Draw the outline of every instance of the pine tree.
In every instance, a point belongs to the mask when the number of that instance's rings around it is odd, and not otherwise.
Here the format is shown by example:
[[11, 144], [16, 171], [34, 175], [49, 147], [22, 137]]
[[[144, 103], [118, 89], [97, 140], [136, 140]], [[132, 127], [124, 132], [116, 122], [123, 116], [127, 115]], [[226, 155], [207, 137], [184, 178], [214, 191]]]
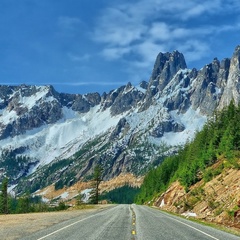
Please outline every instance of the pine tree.
[[6, 214], [10, 213], [9, 212], [8, 199], [7, 187], [8, 189], [8, 178], [4, 178], [2, 183], [1, 194], [1, 205], [0, 203], [1, 209], [1, 213]]
[[98, 204], [99, 198], [99, 187], [100, 183], [102, 180], [102, 176], [103, 170], [101, 166], [99, 165], [98, 165], [94, 168], [93, 181], [92, 188], [93, 188], [91, 192], [90, 203], [94, 204]]
[[30, 212], [30, 195], [28, 192], [26, 195], [18, 199], [17, 208], [17, 213], [26, 213]]

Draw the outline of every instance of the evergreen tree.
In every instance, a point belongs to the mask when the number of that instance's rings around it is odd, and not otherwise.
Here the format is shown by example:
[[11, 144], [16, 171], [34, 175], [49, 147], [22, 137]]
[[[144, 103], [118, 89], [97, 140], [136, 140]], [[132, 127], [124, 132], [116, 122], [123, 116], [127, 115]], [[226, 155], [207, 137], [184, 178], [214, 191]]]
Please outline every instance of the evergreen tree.
[[26, 195], [18, 199], [17, 207], [16, 211], [18, 212], [16, 213], [27, 213], [31, 211], [30, 206], [30, 195], [28, 192]]
[[8, 186], [8, 178], [4, 178], [2, 183], [1, 194], [1, 200], [0, 204], [1, 208], [1, 213], [6, 214], [8, 214], [9, 213], [8, 196], [7, 190]]
[[91, 195], [90, 199], [90, 203], [94, 204], [98, 204], [99, 198], [99, 187], [101, 180], [102, 182], [102, 178], [103, 168], [99, 165], [98, 165], [94, 168], [93, 181]]

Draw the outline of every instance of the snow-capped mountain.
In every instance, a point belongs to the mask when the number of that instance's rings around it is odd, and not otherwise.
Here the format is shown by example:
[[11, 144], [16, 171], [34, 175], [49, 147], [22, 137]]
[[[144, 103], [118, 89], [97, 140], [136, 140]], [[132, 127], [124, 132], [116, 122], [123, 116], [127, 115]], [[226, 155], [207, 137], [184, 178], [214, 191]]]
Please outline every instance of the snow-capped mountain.
[[[215, 58], [212, 63], [206, 65], [200, 70], [187, 68], [183, 54], [176, 51], [172, 53], [160, 53], [157, 57], [149, 82], [141, 82], [139, 86], [133, 86], [129, 83], [108, 93], [99, 94], [93, 93], [82, 95], [58, 93], [50, 86], [0, 86], [0, 177], [9, 176], [11, 184], [18, 183], [21, 188], [28, 187], [33, 191], [48, 184], [57, 183], [61, 185], [70, 185], [81, 179], [86, 180], [91, 176], [93, 167], [100, 162], [104, 168], [104, 178], [109, 179], [125, 172], [131, 172], [139, 175], [144, 173], [150, 166], [159, 164], [165, 156], [176, 150], [177, 147], [193, 137], [196, 131], [200, 129], [216, 108], [220, 109], [229, 104], [232, 99], [238, 104], [240, 97], [240, 45], [235, 50], [231, 59], [226, 58], [220, 62]], [[20, 180], [25, 176], [29, 176], [24, 180]]]

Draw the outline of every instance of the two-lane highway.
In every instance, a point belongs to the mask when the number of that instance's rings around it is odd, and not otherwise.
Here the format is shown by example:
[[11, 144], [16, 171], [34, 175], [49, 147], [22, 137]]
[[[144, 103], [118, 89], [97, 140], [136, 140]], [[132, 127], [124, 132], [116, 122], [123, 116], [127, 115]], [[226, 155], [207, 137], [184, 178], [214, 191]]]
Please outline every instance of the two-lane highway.
[[38, 232], [30, 236], [25, 237], [24, 240], [34, 239], [39, 240], [68, 240], [66, 239], [73, 240], [96, 240], [94, 239], [103, 240], [153, 240], [169, 240], [173, 239], [200, 240], [210, 239], [221, 240], [235, 240], [240, 239], [239, 237], [205, 226], [177, 217], [171, 215], [149, 207], [134, 205], [117, 205], [117, 206], [87, 215], [78, 217], [55, 225], [47, 229]]

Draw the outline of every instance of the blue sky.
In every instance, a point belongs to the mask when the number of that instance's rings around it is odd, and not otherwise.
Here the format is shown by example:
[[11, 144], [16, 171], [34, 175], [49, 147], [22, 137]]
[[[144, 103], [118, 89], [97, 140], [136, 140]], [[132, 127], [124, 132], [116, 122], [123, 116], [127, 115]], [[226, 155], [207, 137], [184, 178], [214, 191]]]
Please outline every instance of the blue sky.
[[18, 84], [53, 85], [57, 91], [70, 93], [107, 92], [129, 82], [136, 86], [143, 80], [149, 80], [155, 59], [159, 52], [171, 52], [176, 49], [184, 54], [188, 67], [199, 69], [216, 57], [220, 60], [226, 57], [231, 57], [236, 46], [240, 44], [240, 0], [214, 0], [208, 1], [198, 0], [53, 0], [0, 0], [0, 84], [14, 85]]

